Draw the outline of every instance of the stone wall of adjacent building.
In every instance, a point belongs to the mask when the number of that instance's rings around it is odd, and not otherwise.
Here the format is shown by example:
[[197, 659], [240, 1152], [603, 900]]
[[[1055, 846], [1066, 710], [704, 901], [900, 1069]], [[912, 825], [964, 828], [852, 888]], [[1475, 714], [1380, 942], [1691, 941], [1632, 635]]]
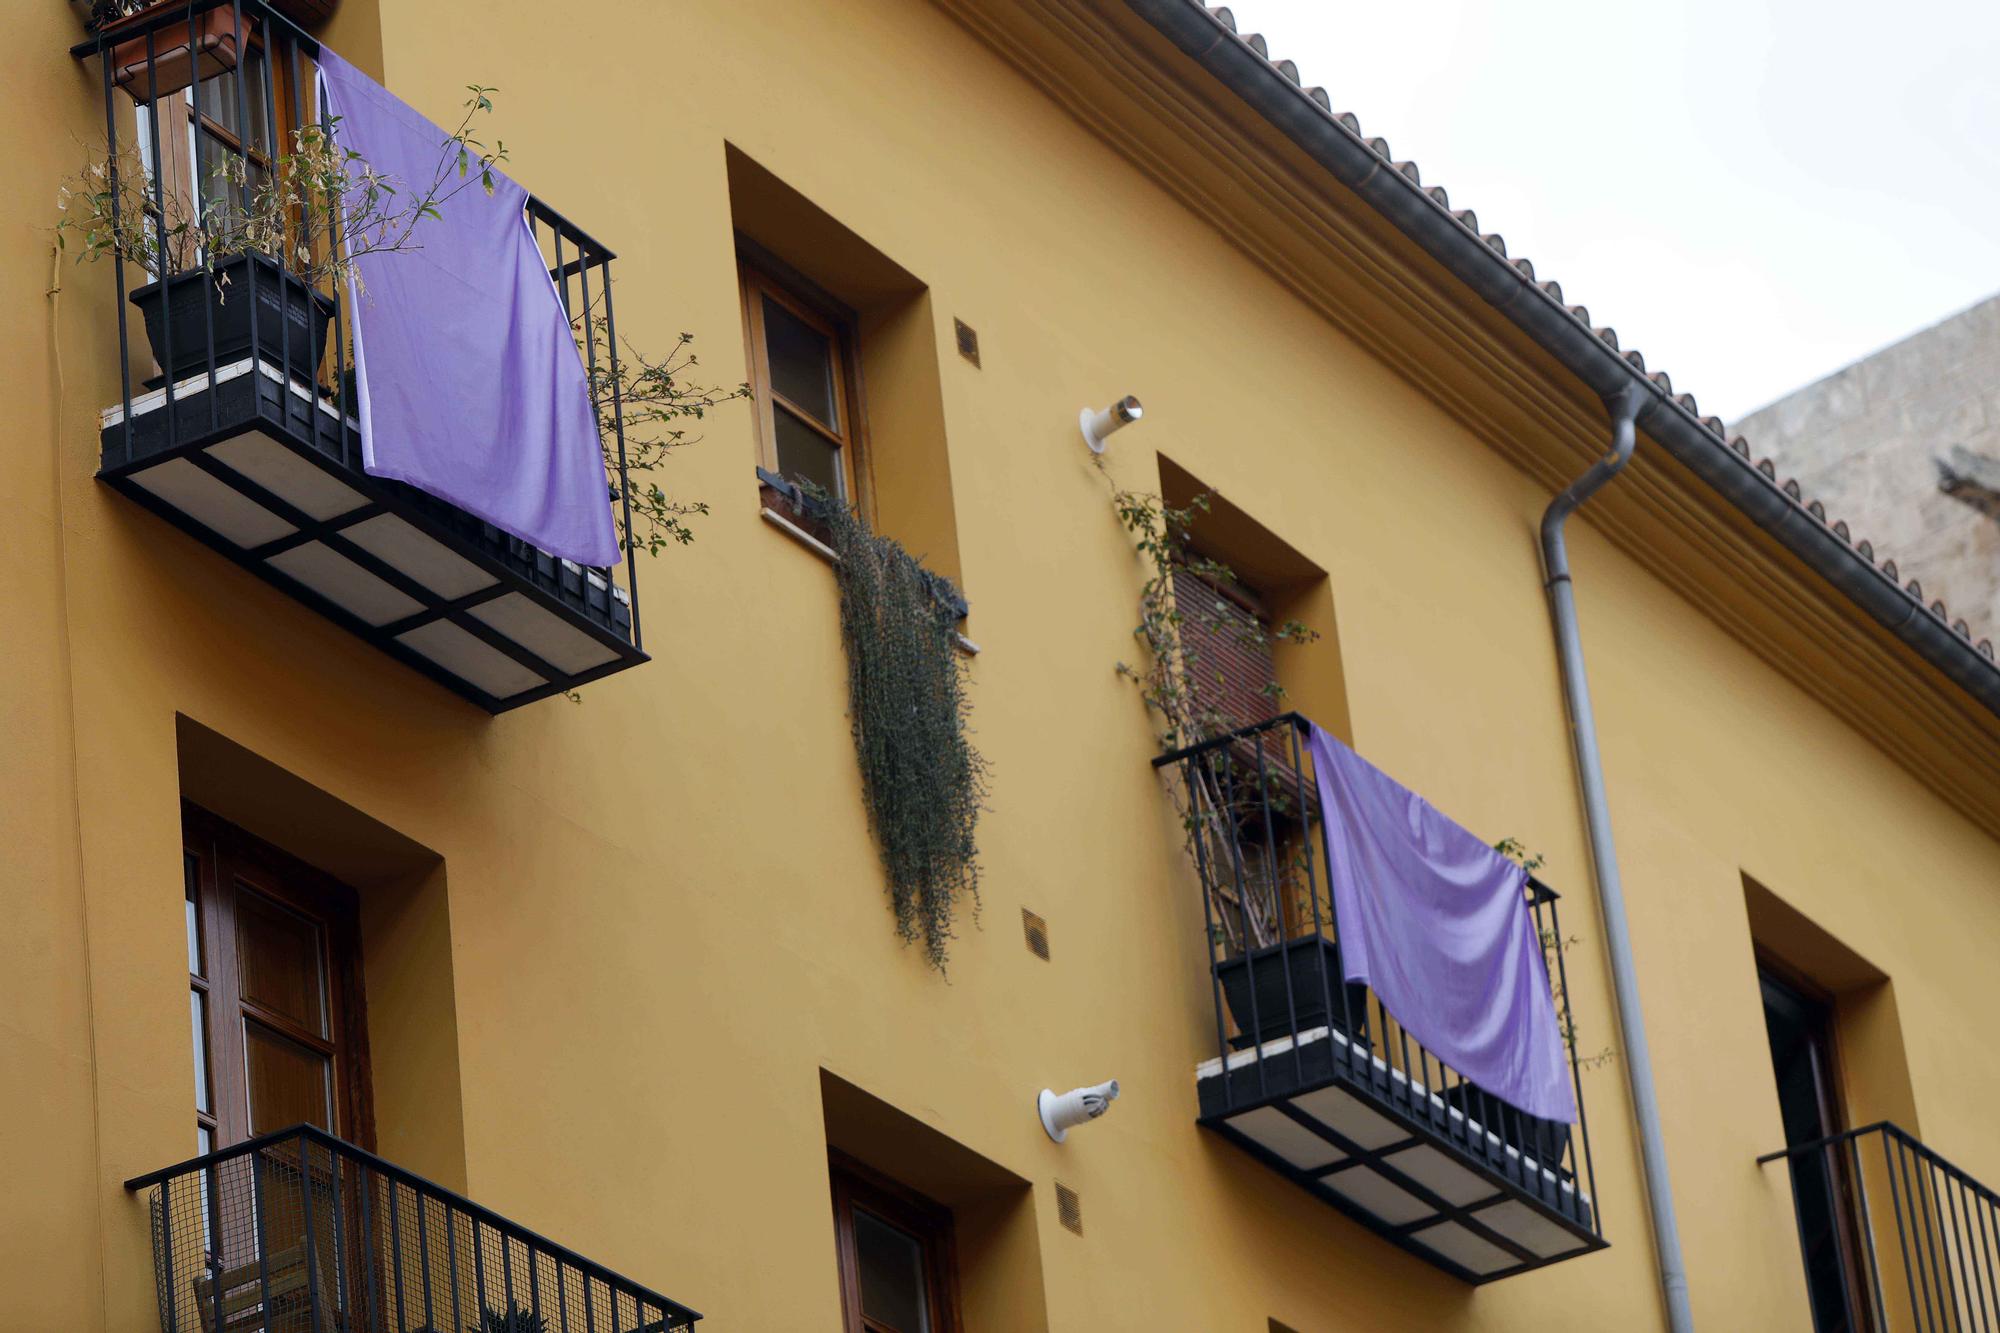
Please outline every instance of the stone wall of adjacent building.
[[1845, 519], [1855, 537], [1871, 541], [1878, 560], [1894, 557], [1902, 580], [1919, 579], [1926, 601], [1944, 600], [1953, 619], [1965, 619], [1976, 637], [2000, 637], [2000, 296], [1993, 297], [1756, 411], [1732, 428], [1747, 437], [1753, 456], [1773, 458], [1780, 476], [1796, 476], [1807, 498], [1821, 499], [1830, 519]]

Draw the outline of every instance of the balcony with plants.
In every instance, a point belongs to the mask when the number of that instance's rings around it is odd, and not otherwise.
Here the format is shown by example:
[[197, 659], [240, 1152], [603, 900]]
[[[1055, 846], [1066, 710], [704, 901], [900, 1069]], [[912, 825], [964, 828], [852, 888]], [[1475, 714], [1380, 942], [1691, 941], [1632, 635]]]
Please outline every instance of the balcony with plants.
[[[1440, 1030], [1440, 1018], [1392, 1008], [1343, 956], [1342, 929], [1370, 923], [1374, 976], [1399, 967], [1380, 918], [1368, 917], [1366, 898], [1406, 891], [1395, 881], [1361, 885], [1337, 908], [1336, 876], [1367, 877], [1380, 866], [1350, 854], [1340, 828], [1354, 813], [1337, 803], [1329, 820], [1311, 722], [1292, 712], [1170, 752], [1155, 761], [1175, 791], [1201, 896], [1216, 1047], [1195, 1071], [1199, 1123], [1396, 1244], [1468, 1283], [1491, 1281], [1604, 1248], [1562, 952], [1557, 893], [1496, 852], [1489, 864], [1522, 919], [1517, 941], [1532, 935], [1532, 960], [1517, 948], [1499, 990], [1541, 987], [1542, 1005], [1527, 1007], [1551, 1072], [1568, 1085], [1556, 1099], [1575, 1108], [1570, 1118], [1539, 1117], [1463, 1072], [1433, 1048], [1463, 1034]], [[1498, 997], [1480, 996], [1482, 1027], [1498, 1028]], [[1451, 973], [1478, 991], [1486, 980], [1454, 960]]]
[[[327, 618], [492, 713], [563, 692], [643, 662], [635, 557], [688, 539], [684, 517], [703, 508], [669, 500], [652, 472], [686, 439], [684, 421], [737, 394], [689, 385], [686, 335], [665, 360], [650, 360], [617, 337], [611, 250], [504, 175], [505, 144], [482, 137], [492, 90], [471, 85], [456, 129], [434, 127], [341, 62], [289, 16], [301, 6], [250, 0], [114, 1], [93, 6], [91, 35], [71, 55], [96, 65], [103, 95], [102, 147], [62, 196], [57, 235], [67, 255], [111, 269], [119, 392], [101, 411], [101, 480]], [[385, 106], [436, 137], [414, 169], [372, 161], [358, 128]], [[517, 255], [500, 297], [433, 274], [469, 234]], [[517, 343], [540, 349], [541, 361], [487, 365], [483, 350]], [[180, 564], [188, 557], [163, 535], [155, 558]]]

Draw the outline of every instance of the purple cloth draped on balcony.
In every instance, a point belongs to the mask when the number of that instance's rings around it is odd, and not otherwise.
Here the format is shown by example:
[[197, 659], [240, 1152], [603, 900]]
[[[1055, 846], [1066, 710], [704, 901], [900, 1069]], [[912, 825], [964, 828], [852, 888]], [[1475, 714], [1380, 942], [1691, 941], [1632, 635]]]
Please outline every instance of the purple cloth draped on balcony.
[[1323, 812], [1330, 889], [1345, 976], [1370, 986], [1399, 1024], [1436, 1056], [1486, 1091], [1535, 1117], [1568, 1123], [1578, 1120], [1567, 1053], [1556, 1016], [1540, 939], [1524, 894], [1525, 871], [1314, 725], [1309, 743]]
[[[351, 288], [363, 462], [368, 473], [409, 483], [551, 553], [587, 566], [611, 566], [619, 557], [595, 413], [581, 356], [525, 213], [527, 191], [496, 171], [491, 197], [476, 179], [414, 228], [413, 249], [357, 257], [358, 290]], [[443, 166], [459, 184], [450, 136], [331, 51], [322, 48], [320, 69], [339, 145], [358, 154], [406, 200], [429, 188]]]

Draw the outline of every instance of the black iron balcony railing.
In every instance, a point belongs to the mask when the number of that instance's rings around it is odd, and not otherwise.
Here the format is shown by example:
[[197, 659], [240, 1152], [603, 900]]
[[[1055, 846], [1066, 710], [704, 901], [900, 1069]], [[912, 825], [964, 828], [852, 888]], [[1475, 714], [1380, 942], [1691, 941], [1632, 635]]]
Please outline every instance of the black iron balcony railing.
[[309, 1126], [299, 1125], [130, 1180], [127, 1189], [147, 1192], [161, 1333], [654, 1333], [692, 1328], [701, 1315], [429, 1181]]
[[[101, 59], [110, 234], [141, 237], [112, 248], [121, 392], [102, 413], [100, 478], [243, 567], [423, 673], [496, 713], [644, 662], [630, 544], [623, 569], [587, 568], [559, 559], [415, 488], [366, 472], [353, 400], [353, 324], [346, 285], [329, 277], [310, 283], [267, 253], [204, 254], [179, 223], [244, 209], [243, 194], [276, 171], [299, 126], [329, 123], [313, 87], [319, 43], [262, 0], [186, 0], [114, 25], [71, 50]], [[527, 217], [586, 362], [608, 446], [608, 482], [631, 519], [609, 250], [539, 200], [530, 198]], [[340, 245], [337, 224], [311, 243], [321, 249]]]
[[1346, 982], [1324, 874], [1328, 861], [1303, 717], [1287, 714], [1160, 757], [1154, 765], [1172, 772], [1203, 899], [1217, 1040], [1216, 1054], [1196, 1069], [1200, 1122], [1398, 1245], [1467, 1282], [1484, 1282], [1603, 1248], [1567, 991], [1556, 893], [1530, 877], [1526, 895], [1546, 953], [1581, 1119], [1575, 1127], [1528, 1116], [1454, 1071], [1403, 1029], [1366, 987]]
[[1987, 1333], [2000, 1328], [2000, 1196], [1890, 1122], [1881, 1122], [1759, 1157], [1760, 1165], [1783, 1159], [1788, 1163], [1814, 1326], [1818, 1333], [1859, 1333], [1863, 1330], [1918, 1330], [1922, 1333]]

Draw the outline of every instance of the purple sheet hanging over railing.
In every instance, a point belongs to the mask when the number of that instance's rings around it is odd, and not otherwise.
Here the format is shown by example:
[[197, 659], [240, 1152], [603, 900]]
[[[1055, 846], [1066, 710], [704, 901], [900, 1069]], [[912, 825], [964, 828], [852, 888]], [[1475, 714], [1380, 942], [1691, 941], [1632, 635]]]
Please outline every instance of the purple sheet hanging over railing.
[[[359, 256], [352, 299], [363, 463], [367, 472], [411, 484], [559, 557], [597, 568], [616, 564], [619, 555], [596, 419], [583, 363], [547, 267], [526, 223], [526, 190], [495, 170], [492, 196], [475, 181], [415, 228], [413, 249]], [[324, 47], [319, 62], [337, 139], [405, 193], [425, 189], [456, 156], [448, 134]]]
[[1574, 1124], [1577, 1112], [1564, 1041], [1555, 1012], [1543, 951], [1524, 895], [1524, 870], [1314, 725], [1309, 740], [1325, 827], [1329, 883], [1345, 976], [1370, 987], [1397, 1022], [1434, 1055], [1485, 1090], [1537, 1118]]

